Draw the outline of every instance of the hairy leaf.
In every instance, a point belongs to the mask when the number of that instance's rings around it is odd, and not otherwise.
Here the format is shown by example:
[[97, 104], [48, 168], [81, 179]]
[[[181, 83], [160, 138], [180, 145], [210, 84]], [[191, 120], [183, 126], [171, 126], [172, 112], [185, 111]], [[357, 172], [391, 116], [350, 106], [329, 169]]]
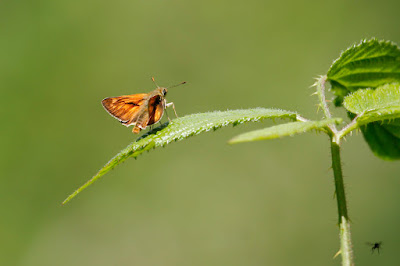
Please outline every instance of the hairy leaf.
[[[357, 118], [357, 124], [360, 126], [370, 123], [379, 121], [378, 125], [379, 124], [386, 125], [388, 126], [393, 123], [399, 118], [400, 118], [400, 106], [397, 106], [393, 107], [388, 107], [371, 111], [367, 112], [363, 114]], [[384, 124], [383, 121], [386, 120]]]
[[370, 89], [359, 90], [351, 94], [345, 98], [344, 103], [344, 107], [350, 112], [359, 115], [366, 112], [370, 112], [376, 110], [388, 108], [392, 108], [400, 105], [400, 85], [395, 83], [396, 84], [387, 84], [379, 87], [374, 90]]
[[340, 118], [333, 118], [320, 121], [308, 121], [304, 122], [300, 121], [287, 123], [274, 126], [259, 130], [248, 132], [237, 136], [230, 140], [229, 143], [233, 144], [237, 143], [271, 139], [287, 136], [291, 136], [295, 134], [304, 133], [313, 130], [323, 130], [330, 124], [338, 124], [343, 120]]
[[137, 157], [145, 151], [154, 148], [164, 146], [173, 141], [179, 141], [195, 135], [222, 127], [230, 124], [237, 125], [246, 122], [253, 122], [268, 118], [272, 119], [279, 118], [287, 118], [295, 120], [297, 116], [296, 112], [274, 109], [257, 108], [253, 109], [222, 111], [194, 114], [175, 119], [170, 123], [166, 123], [144, 135], [129, 145], [108, 162], [104, 167], [100, 169], [98, 173], [64, 200], [63, 205], [74, 197], [80, 192], [109, 171], [130, 157]]
[[343, 102], [343, 98], [350, 93], [362, 88], [374, 88], [389, 83], [400, 82], [400, 48], [395, 44], [388, 41], [379, 41], [375, 39], [361, 41], [360, 44], [354, 45], [346, 50], [341, 55], [332, 65], [327, 74], [327, 80], [329, 80], [332, 86], [332, 90], [336, 96], [334, 101], [336, 106], [340, 106]]
[[383, 159], [389, 160], [400, 159], [400, 84], [388, 84], [374, 89], [376, 90], [368, 89], [360, 90], [346, 97], [344, 101], [344, 107], [350, 112], [358, 115], [356, 119], [357, 126], [361, 127], [364, 137], [374, 154]]

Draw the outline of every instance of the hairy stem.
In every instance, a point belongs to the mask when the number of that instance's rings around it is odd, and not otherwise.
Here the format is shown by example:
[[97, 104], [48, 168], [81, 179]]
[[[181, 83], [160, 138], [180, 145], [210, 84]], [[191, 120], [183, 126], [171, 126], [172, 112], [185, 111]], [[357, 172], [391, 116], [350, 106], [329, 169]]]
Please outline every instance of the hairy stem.
[[347, 210], [347, 206], [342, 171], [341, 165], [340, 150], [338, 139], [334, 137], [331, 141], [332, 168], [334, 173], [335, 187], [338, 209], [339, 218], [340, 240], [340, 253], [342, 257], [342, 266], [350, 266], [354, 265], [353, 254], [351, 240], [350, 225]]
[[[322, 109], [326, 118], [328, 119], [331, 118], [331, 114], [326, 101], [325, 92], [325, 86], [327, 77], [326, 76], [322, 76], [316, 81], [315, 86], [316, 84], [316, 93], [318, 96], [320, 103], [319, 105]], [[335, 134], [337, 131], [335, 124], [330, 124], [329, 127], [333, 134]]]
[[[353, 129], [357, 123], [357, 119], [354, 119], [350, 124], [340, 131], [339, 132], [334, 124], [328, 125], [328, 134], [331, 138], [331, 146], [332, 168], [334, 173], [335, 191], [337, 200], [338, 212], [338, 217], [340, 233], [340, 249], [338, 253], [340, 253], [342, 257], [342, 266], [354, 266], [353, 252], [352, 248], [350, 226], [347, 209], [347, 205], [342, 172], [340, 153], [340, 140]], [[331, 118], [331, 114], [328, 106], [326, 102], [325, 93], [326, 76], [322, 76], [317, 80], [316, 85], [317, 90], [316, 93], [319, 98], [320, 104], [326, 118]]]
[[322, 76], [317, 80], [316, 84], [317, 90], [317, 94], [319, 98], [320, 102], [320, 105], [323, 110], [324, 114], [326, 118], [331, 118], [331, 115], [328, 107], [326, 102], [325, 93], [325, 85], [327, 77], [326, 76]]
[[360, 126], [356, 123], [358, 122], [357, 120], [359, 116], [358, 114], [353, 120], [338, 132], [337, 133], [338, 138], [340, 139], [344, 137], [351, 132], [359, 127]]

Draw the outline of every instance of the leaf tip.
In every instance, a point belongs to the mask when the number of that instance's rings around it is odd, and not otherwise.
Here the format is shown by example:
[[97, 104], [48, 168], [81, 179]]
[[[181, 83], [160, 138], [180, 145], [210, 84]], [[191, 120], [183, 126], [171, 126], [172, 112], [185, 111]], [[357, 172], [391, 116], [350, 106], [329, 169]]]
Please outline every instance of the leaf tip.
[[238, 142], [236, 138], [234, 138], [230, 139], [227, 143], [230, 145], [235, 144], [239, 143]]
[[64, 200], [61, 204], [61, 206], [65, 206], [67, 202], [68, 203], [73, 197], [75, 197], [76, 194], [74, 193], [70, 195], [65, 199]]

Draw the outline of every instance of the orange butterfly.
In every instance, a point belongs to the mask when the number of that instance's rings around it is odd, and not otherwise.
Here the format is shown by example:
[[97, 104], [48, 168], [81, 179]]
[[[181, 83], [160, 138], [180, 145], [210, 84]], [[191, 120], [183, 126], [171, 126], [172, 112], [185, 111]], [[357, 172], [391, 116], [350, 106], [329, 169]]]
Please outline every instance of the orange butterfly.
[[[155, 90], [148, 93], [145, 93], [106, 98], [102, 100], [102, 104], [108, 113], [120, 121], [124, 125], [128, 127], [132, 124], [134, 127], [132, 132], [137, 134], [143, 129], [158, 122], [162, 117], [166, 107], [172, 106], [176, 116], [177, 116], [173, 102], [167, 103], [165, 97], [168, 91], [167, 88], [159, 87], [155, 82], [154, 78], [151, 78], [157, 87]], [[185, 84], [185, 81], [170, 88]]]

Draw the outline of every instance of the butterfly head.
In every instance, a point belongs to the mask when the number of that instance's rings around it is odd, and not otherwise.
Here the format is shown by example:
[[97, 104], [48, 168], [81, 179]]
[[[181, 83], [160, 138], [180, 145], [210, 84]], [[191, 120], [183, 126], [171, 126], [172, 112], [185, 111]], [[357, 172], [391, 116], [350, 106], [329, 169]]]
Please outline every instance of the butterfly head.
[[[157, 83], [155, 81], [154, 77], [152, 77], [152, 80], [154, 84], [155, 84], [157, 88], [156, 90], [159, 91], [160, 94], [164, 97], [165, 97], [168, 91], [167, 88], [164, 88], [157, 85]], [[181, 83], [171, 86], [168, 87], [168, 88], [172, 88], [177, 86], [185, 84], [187, 82], [181, 82]]]

